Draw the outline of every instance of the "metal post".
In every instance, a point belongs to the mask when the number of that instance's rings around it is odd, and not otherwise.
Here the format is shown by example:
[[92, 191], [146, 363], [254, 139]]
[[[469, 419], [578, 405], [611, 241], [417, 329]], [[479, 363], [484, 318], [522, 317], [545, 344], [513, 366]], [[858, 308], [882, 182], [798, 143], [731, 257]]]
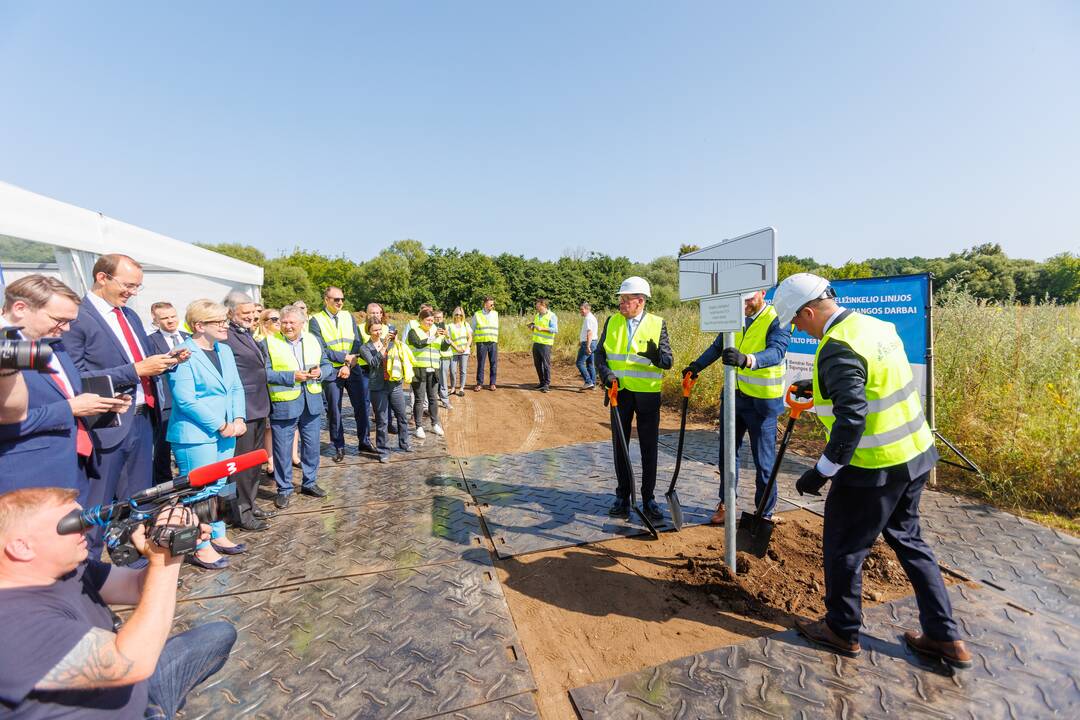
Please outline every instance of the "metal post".
[[[932, 434], [936, 433], [936, 419], [934, 389], [934, 347], [933, 324], [933, 273], [928, 273], [927, 295], [925, 309], [926, 316], [925, 325], [926, 338], [925, 373], [926, 390], [925, 397], [925, 415]], [[928, 481], [929, 486], [934, 487], [937, 482], [936, 466], [931, 469]]]
[[[736, 469], [735, 429], [736, 375], [734, 366], [724, 365], [724, 373], [722, 430], [724, 439], [724, 452], [722, 473], [725, 484], [725, 561], [732, 573], [736, 574], [736, 487], [738, 479]], [[734, 332], [724, 332], [724, 347], [734, 346]]]

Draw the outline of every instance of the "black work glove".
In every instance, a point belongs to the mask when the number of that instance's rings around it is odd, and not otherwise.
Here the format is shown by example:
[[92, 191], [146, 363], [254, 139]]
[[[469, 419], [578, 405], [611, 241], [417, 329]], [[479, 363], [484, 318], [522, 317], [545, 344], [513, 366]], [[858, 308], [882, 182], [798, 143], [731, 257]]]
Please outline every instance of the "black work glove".
[[682, 370], [680, 376], [684, 376], [688, 373], [691, 375], [692, 379], [697, 379], [702, 369], [696, 363], [692, 363]]
[[748, 356], [737, 349], [733, 347], [727, 347], [722, 350], [721, 357], [723, 364], [736, 367], [743, 368], [747, 367], [748, 363]]
[[645, 350], [640, 353], [640, 355], [650, 360], [653, 365], [660, 366], [660, 354], [659, 349], [655, 341], [649, 339]]
[[799, 398], [808, 399], [813, 397], [813, 381], [810, 379], [805, 379], [793, 383], [795, 390], [794, 395]]
[[816, 496], [820, 496], [820, 489], [831, 479], [821, 475], [816, 466], [803, 473], [803, 474], [796, 483], [796, 489], [800, 495], [808, 494]]

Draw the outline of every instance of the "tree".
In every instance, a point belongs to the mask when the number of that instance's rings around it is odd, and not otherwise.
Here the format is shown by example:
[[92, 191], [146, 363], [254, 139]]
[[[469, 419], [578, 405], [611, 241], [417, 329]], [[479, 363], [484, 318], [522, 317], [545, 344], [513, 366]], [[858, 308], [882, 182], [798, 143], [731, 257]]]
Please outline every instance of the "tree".
[[267, 264], [267, 259], [263, 252], [252, 246], [235, 243], [205, 244], [200, 243], [197, 246], [255, 265], [265, 267]]
[[695, 244], [681, 244], [678, 252], [678, 256], [680, 257], [691, 252], [695, 252], [701, 248]]
[[268, 307], [282, 307], [299, 299], [304, 300], [313, 311], [319, 308], [321, 303], [320, 295], [303, 268], [289, 263], [282, 257], [267, 262], [264, 273], [264, 283], [262, 291], [264, 305]]
[[1080, 302], [1080, 257], [1070, 252], [1066, 252], [1049, 258], [1040, 271], [1040, 281], [1043, 288], [1055, 299], [1063, 303], [1073, 303]]
[[11, 262], [52, 263], [56, 261], [54, 250], [52, 246], [46, 244], [24, 240], [8, 236], [0, 236], [0, 259]]

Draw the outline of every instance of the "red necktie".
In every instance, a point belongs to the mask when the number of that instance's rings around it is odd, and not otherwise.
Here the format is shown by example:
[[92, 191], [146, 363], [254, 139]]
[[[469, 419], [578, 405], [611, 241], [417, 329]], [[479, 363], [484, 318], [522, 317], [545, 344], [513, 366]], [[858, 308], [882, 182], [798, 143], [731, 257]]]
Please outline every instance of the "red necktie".
[[[116, 315], [129, 349], [135, 362], [141, 362], [144, 358], [131, 329], [120, 307], [114, 307], [113, 311]], [[149, 378], [143, 377], [139, 377], [145, 397], [145, 404], [152, 409], [156, 403], [153, 391]]]
[[[81, 418], [75, 418], [77, 427], [76, 440], [76, 448], [78, 456], [89, 457], [92, 452], [92, 444], [91, 439], [83, 421]], [[51, 374], [50, 376], [65, 397], [70, 399], [71, 395], [57, 374]]]

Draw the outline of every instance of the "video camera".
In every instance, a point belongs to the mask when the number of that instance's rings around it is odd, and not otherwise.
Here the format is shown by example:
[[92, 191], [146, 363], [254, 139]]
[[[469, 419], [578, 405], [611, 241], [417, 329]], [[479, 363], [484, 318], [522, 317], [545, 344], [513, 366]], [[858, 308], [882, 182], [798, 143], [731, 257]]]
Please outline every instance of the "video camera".
[[21, 339], [19, 335], [20, 327], [6, 327], [2, 329], [3, 336], [0, 340], [0, 370], [25, 370], [48, 371], [50, 363], [53, 357], [53, 350], [49, 340], [37, 341]]
[[[61, 535], [79, 533], [96, 526], [104, 527], [105, 544], [114, 565], [127, 566], [138, 560], [140, 554], [132, 542], [132, 534], [141, 525], [146, 527], [148, 538], [158, 546], [168, 548], [173, 556], [187, 554], [195, 550], [200, 533], [198, 523], [190, 526], [154, 525], [155, 519], [164, 508], [180, 504], [183, 499], [199, 492], [202, 487], [266, 462], [268, 457], [264, 448], [194, 469], [189, 474], [139, 492], [126, 500], [114, 504], [73, 511], [59, 520], [56, 531]], [[191, 504], [191, 509], [201, 522], [210, 522], [217, 518], [215, 497]]]

